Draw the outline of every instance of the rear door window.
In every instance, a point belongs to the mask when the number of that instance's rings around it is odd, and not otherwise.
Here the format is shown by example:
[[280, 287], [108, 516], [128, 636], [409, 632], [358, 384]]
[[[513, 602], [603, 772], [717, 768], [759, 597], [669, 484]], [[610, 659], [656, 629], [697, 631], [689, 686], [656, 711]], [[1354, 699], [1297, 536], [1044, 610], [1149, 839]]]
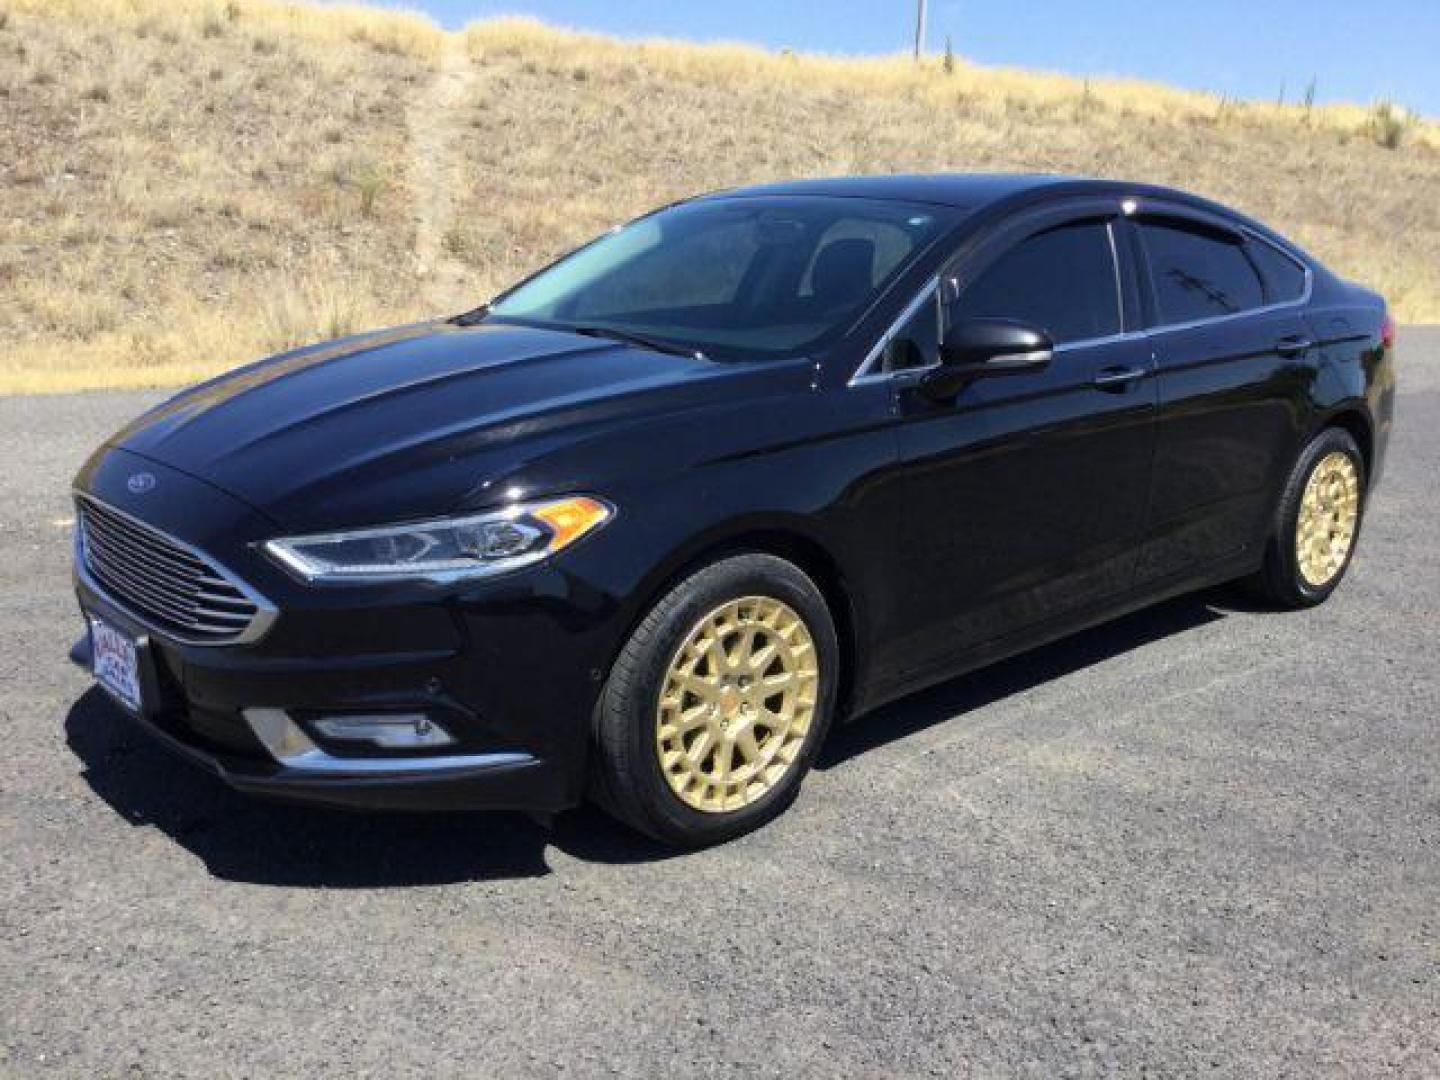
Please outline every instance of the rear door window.
[[1306, 278], [1305, 268], [1294, 259], [1271, 244], [1261, 240], [1251, 240], [1246, 249], [1259, 270], [1264, 281], [1268, 302], [1281, 303], [1300, 299], [1304, 293]]
[[1149, 221], [1142, 223], [1141, 230], [1162, 323], [1173, 324], [1231, 315], [1264, 305], [1265, 301], [1260, 277], [1241, 244], [1220, 233], [1176, 221]]
[[973, 281], [963, 287], [948, 316], [951, 322], [971, 318], [1005, 318], [1028, 322], [1045, 330], [1056, 344], [1109, 336], [1120, 331], [1120, 303], [1113, 251], [1106, 221], [1092, 220], [1063, 225], [1027, 238], [979, 273]]

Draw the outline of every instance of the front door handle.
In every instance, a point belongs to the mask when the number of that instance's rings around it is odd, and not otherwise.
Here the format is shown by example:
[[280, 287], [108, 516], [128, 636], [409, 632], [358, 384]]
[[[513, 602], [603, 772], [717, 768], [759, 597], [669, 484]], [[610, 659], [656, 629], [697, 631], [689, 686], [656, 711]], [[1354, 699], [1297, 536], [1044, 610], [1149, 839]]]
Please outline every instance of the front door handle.
[[1285, 336], [1275, 343], [1275, 351], [1282, 357], [1295, 357], [1303, 354], [1314, 346], [1314, 342], [1302, 335]]
[[1094, 376], [1093, 384], [1096, 388], [1113, 392], [1123, 391], [1129, 384], [1145, 377], [1147, 373], [1145, 369], [1139, 367], [1117, 366], [1111, 366], [1103, 369]]

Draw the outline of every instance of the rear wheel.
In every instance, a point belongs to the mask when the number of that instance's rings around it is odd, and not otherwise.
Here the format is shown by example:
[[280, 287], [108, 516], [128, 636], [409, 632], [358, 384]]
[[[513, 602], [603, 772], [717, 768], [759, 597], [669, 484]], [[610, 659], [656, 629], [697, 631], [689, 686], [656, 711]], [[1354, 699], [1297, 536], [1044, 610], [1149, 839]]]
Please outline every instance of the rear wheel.
[[1366, 478], [1363, 458], [1352, 436], [1342, 429], [1328, 428], [1315, 437], [1302, 452], [1288, 480], [1279, 503], [1261, 571], [1251, 582], [1264, 598], [1284, 607], [1305, 607], [1324, 602], [1340, 583], [1352, 558], [1363, 514]]
[[818, 587], [795, 565], [770, 555], [754, 554], [726, 558], [691, 575], [662, 598], [639, 625], [617, 659], [599, 703], [597, 719], [597, 787], [602, 800], [614, 815], [653, 837], [678, 846], [699, 846], [732, 838], [769, 821], [791, 803], [829, 723], [835, 692], [838, 652], [833, 621]]

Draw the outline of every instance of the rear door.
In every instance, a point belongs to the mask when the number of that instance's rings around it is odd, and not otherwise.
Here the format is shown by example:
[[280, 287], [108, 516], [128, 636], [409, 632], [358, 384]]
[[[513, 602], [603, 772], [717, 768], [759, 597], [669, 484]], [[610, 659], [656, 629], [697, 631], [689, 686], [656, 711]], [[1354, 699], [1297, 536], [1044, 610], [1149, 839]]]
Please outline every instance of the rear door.
[[1300, 302], [1308, 286], [1308, 272], [1299, 267], [1299, 282], [1276, 266], [1265, 276], [1260, 271], [1275, 250], [1265, 241], [1206, 213], [1151, 205], [1129, 225], [1145, 276], [1157, 370], [1159, 409], [1149, 532], [1136, 577], [1142, 583], [1184, 578], [1231, 559], [1242, 560], [1263, 540], [1276, 496], [1275, 483], [1297, 451], [1312, 370], [1308, 355], [1313, 346]]
[[[1039, 212], [1007, 227], [940, 275], [938, 307], [942, 326], [970, 317], [1007, 317], [1040, 325], [1056, 342], [1053, 362], [1043, 371], [975, 381], [952, 402], [930, 403], [903, 377], [897, 383], [898, 439], [905, 494], [900, 559], [907, 588], [907, 653], [915, 669], [942, 667], [958, 653], [1112, 597], [1129, 588], [1144, 526], [1152, 451], [1155, 392], [1149, 346], [1143, 335], [1126, 332], [1138, 319], [1136, 293], [1116, 242], [1118, 204], [1090, 200], [1083, 206]], [[932, 362], [934, 351], [919, 350], [917, 362]]]

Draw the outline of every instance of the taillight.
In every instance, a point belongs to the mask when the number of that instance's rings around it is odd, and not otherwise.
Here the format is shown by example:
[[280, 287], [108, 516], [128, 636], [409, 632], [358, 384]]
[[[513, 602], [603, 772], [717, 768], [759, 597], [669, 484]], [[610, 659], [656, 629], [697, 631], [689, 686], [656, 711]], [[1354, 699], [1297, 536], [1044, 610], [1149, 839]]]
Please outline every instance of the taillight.
[[1387, 311], [1384, 317], [1380, 333], [1381, 343], [1386, 350], [1394, 347], [1396, 340], [1396, 324], [1392, 315]]

